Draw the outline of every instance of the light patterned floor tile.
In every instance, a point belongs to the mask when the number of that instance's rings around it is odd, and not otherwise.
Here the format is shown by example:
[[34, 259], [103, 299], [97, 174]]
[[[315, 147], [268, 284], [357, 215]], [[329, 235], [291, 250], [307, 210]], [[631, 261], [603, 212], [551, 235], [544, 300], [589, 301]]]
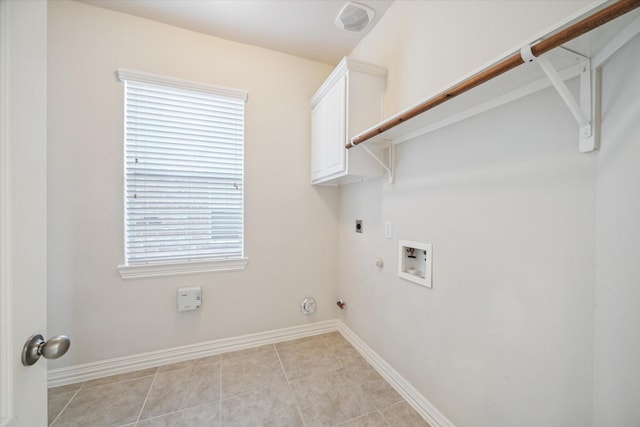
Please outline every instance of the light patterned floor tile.
[[404, 401], [403, 399], [393, 388], [373, 367], [363, 360], [362, 362], [353, 364], [345, 368], [347, 374], [352, 381], [357, 384], [368, 398], [372, 401], [376, 408], [381, 409], [398, 402]]
[[63, 409], [76, 393], [76, 391], [64, 393], [48, 393], [48, 424], [51, 424], [60, 413]]
[[290, 381], [331, 371], [343, 366], [322, 339], [311, 341], [303, 342], [299, 344], [285, 347], [277, 350], [289, 382]]
[[403, 401], [385, 408], [381, 412], [390, 427], [431, 427], [408, 403]]
[[429, 426], [351, 345], [340, 333], [324, 334], [187, 361], [49, 389], [49, 422], [55, 420], [53, 427], [81, 426], [156, 427], [176, 426], [229, 427], [317, 427], [324, 426], [358, 427]]
[[228, 427], [269, 427], [294, 427], [303, 426], [299, 413], [288, 384], [280, 384], [265, 389], [261, 389], [238, 395], [222, 401], [221, 406], [222, 413], [221, 418], [223, 426]]
[[299, 406], [305, 423], [306, 427], [334, 425], [366, 414], [376, 409], [374, 405], [370, 402], [359, 388], [349, 380], [344, 369], [340, 369], [331, 372], [290, 382], [295, 399]]
[[161, 366], [158, 368], [158, 372], [165, 372], [187, 368], [201, 366], [205, 364], [216, 364], [220, 362], [220, 356], [218, 355], [213, 356], [195, 359], [185, 361]]
[[324, 343], [323, 338], [322, 340], [322, 335], [317, 335], [286, 341], [281, 342], [275, 344], [276, 349], [279, 350], [284, 348], [303, 344], [316, 343]]
[[331, 347], [338, 346], [345, 346], [343, 345], [351, 346], [339, 332], [336, 331], [325, 334], [319, 336]]
[[80, 390], [53, 425], [57, 427], [86, 427], [119, 426], [136, 421], [139, 413], [152, 381], [153, 377], [146, 377], [102, 385]]
[[221, 366], [222, 399], [235, 395], [261, 388], [265, 388], [273, 385], [286, 383], [286, 379], [279, 360], [278, 356], [275, 352], [267, 351], [229, 359], [222, 360]]
[[257, 353], [268, 351], [275, 351], [275, 347], [272, 343], [268, 345], [265, 345], [246, 349], [229, 352], [221, 354], [221, 359], [225, 360]]
[[66, 393], [75, 392], [79, 390], [82, 386], [85, 383], [81, 382], [80, 383], [70, 384], [62, 386], [54, 387], [48, 389], [48, 395], [50, 396], [54, 394], [62, 393], [62, 394]]
[[139, 422], [136, 427], [176, 427], [180, 426], [189, 427], [220, 427], [220, 402], [204, 405], [174, 413], [154, 418]]
[[218, 401], [220, 397], [219, 383], [220, 379], [220, 363], [208, 363], [181, 369], [158, 373], [152, 386], [141, 416], [141, 420], [182, 410]]
[[348, 421], [338, 424], [339, 427], [389, 427], [382, 415], [376, 411]]
[[364, 358], [354, 349], [352, 345], [337, 332], [326, 334], [321, 336], [335, 357], [341, 362], [343, 366], [346, 366], [354, 363], [365, 362]]
[[150, 368], [148, 369], [140, 370], [116, 375], [100, 378], [93, 380], [88, 381], [84, 384], [83, 389], [108, 384], [134, 379], [145, 377], [152, 376], [157, 372], [158, 368]]

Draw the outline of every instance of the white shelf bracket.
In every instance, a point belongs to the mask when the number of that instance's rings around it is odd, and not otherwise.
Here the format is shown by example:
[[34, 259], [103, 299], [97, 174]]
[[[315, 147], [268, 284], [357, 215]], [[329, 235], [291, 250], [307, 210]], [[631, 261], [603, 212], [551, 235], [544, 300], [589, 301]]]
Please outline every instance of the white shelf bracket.
[[378, 163], [382, 166], [387, 173], [389, 183], [393, 185], [395, 176], [394, 173], [394, 163], [395, 147], [393, 143], [389, 142], [388, 146], [386, 147], [388, 151], [388, 157], [387, 155], [388, 162], [386, 163], [379, 157], [363, 144], [357, 145], [364, 150]]
[[597, 71], [592, 71], [590, 58], [571, 52], [576, 58], [580, 67], [580, 95], [579, 102], [574, 98], [557, 71], [548, 59], [542, 56], [537, 57], [533, 55], [530, 44], [521, 49], [520, 54], [525, 63], [535, 62], [539, 65], [567, 106], [579, 125], [579, 151], [584, 153], [597, 150], [598, 144], [597, 120], [598, 114], [597, 108], [599, 105], [597, 97], [599, 93], [597, 85], [598, 81]]

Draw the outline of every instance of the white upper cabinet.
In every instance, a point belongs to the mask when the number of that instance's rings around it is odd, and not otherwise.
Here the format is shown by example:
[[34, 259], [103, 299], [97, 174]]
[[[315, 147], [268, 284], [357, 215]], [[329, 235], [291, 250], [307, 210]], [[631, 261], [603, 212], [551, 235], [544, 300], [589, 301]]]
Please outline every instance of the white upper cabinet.
[[382, 117], [383, 98], [386, 70], [376, 66], [347, 58], [344, 58], [316, 93], [311, 101], [312, 112], [311, 129], [311, 184], [340, 185], [382, 175], [383, 170], [376, 160], [359, 147], [347, 151], [346, 145], [350, 138], [380, 121]]

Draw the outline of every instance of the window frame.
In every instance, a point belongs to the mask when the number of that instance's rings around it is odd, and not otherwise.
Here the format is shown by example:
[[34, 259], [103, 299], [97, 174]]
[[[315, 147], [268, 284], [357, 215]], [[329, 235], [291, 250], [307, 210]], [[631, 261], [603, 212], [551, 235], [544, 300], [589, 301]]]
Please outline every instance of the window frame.
[[[244, 214], [244, 197], [245, 193], [243, 184], [242, 193], [243, 216], [242, 223], [242, 256], [215, 259], [171, 260], [159, 262], [134, 264], [124, 263], [116, 267], [123, 279], [129, 279], [201, 273], [240, 270], [245, 269], [248, 262], [246, 254]], [[218, 95], [242, 99], [246, 103], [248, 99], [247, 91], [220, 86], [173, 78], [147, 73], [124, 69], [118, 69], [115, 73], [117, 80], [121, 82], [130, 81], [160, 85], [181, 89], [212, 93]], [[124, 201], [123, 211], [126, 216], [126, 177], [123, 183]], [[123, 247], [125, 252], [127, 241], [123, 237]], [[124, 147], [126, 147], [126, 137], [123, 136]], [[126, 108], [125, 100], [123, 98], [123, 107]], [[126, 117], [125, 111], [122, 118]], [[244, 164], [244, 152], [242, 158]], [[124, 167], [126, 174], [126, 165]]]

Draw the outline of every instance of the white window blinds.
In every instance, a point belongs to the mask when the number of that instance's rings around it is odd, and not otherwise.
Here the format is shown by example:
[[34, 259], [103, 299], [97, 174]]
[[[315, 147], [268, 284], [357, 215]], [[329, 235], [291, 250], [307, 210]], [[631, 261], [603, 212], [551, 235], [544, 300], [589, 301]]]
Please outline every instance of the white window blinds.
[[125, 84], [125, 255], [127, 265], [239, 258], [243, 256], [243, 154], [245, 93], [238, 91], [212, 88], [181, 81], [158, 82], [158, 78], [118, 71], [118, 76]]

